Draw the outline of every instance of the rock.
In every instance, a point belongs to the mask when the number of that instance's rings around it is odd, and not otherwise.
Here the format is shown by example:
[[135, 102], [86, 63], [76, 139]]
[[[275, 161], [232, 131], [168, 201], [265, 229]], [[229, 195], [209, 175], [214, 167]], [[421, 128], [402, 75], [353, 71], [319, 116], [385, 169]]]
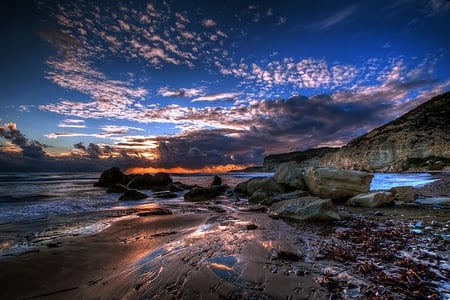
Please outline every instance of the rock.
[[116, 184], [116, 185], [109, 187], [106, 191], [106, 193], [125, 193], [126, 191], [131, 190], [128, 187], [120, 184]]
[[397, 187], [392, 187], [392, 188], [388, 190], [395, 195], [394, 200], [397, 200], [402, 201], [406, 203], [412, 202], [415, 200], [416, 196], [416, 191], [414, 187], [412, 186], [399, 186]]
[[168, 185], [172, 183], [172, 180], [169, 174], [163, 172], [159, 172], [155, 174], [154, 174], [151, 179], [151, 186], [153, 187], [157, 187], [164, 186]]
[[347, 199], [362, 193], [366, 193], [369, 191], [370, 185], [373, 175], [367, 172], [347, 170], [325, 167], [311, 167], [306, 169], [303, 177], [308, 188], [312, 194], [322, 198], [329, 198], [336, 200]]
[[207, 201], [215, 198], [220, 195], [224, 193], [226, 189], [226, 186], [220, 185], [222, 186], [214, 186], [210, 188], [197, 187], [187, 192], [184, 196], [184, 200], [190, 202], [194, 202]]
[[128, 190], [118, 199], [121, 200], [139, 200], [147, 198], [148, 196], [138, 191], [134, 190]]
[[310, 192], [297, 190], [292, 192], [288, 193], [279, 194], [270, 196], [260, 201], [260, 204], [267, 206], [271, 206], [274, 203], [290, 199], [303, 197], [312, 195], [309, 193]]
[[151, 186], [152, 175], [150, 174], [146, 174], [140, 175], [142, 174], [137, 174], [132, 177], [128, 183], [127, 186], [132, 189], [138, 189], [147, 188]]
[[295, 162], [288, 162], [280, 165], [277, 169], [273, 177], [276, 182], [282, 186], [287, 190], [304, 190], [307, 188], [305, 183], [303, 179], [303, 169], [299, 167]]
[[169, 199], [178, 197], [179, 196], [175, 193], [170, 191], [159, 191], [161, 192], [156, 192], [151, 195], [155, 198], [164, 199]]
[[248, 195], [248, 184], [253, 180], [258, 179], [256, 178], [252, 178], [248, 180], [243, 182], [238, 183], [235, 188], [234, 191], [236, 193], [247, 195]]
[[248, 198], [248, 202], [254, 204], [258, 204], [264, 201], [265, 201], [272, 196], [272, 193], [267, 191], [261, 190], [257, 190]]
[[109, 169], [104, 171], [103, 171], [100, 177], [96, 183], [94, 183], [95, 188], [96, 187], [111, 187], [117, 184], [122, 184], [126, 185], [128, 181], [128, 179], [127, 175], [126, 175], [119, 170], [121, 169], [117, 167], [113, 167]]
[[390, 192], [384, 191], [380, 191], [378, 192], [374, 192], [362, 194], [357, 195], [351, 198], [347, 201], [347, 205], [352, 206], [359, 206], [363, 207], [374, 208], [379, 207], [385, 204], [389, 203], [394, 200], [394, 194]]
[[276, 182], [272, 177], [265, 177], [261, 178], [255, 178], [251, 179], [247, 185], [247, 194], [251, 195], [255, 192], [259, 190], [275, 193], [283, 193], [284, 191], [283, 187]]
[[138, 213], [136, 214], [140, 217], [150, 216], [161, 215], [172, 215], [173, 213], [170, 209], [162, 208], [156, 207], [158, 208], [155, 208], [144, 211]]
[[174, 192], [180, 192], [190, 188], [191, 186], [178, 182], [174, 182], [176, 183], [170, 183], [168, 187], [169, 191]]
[[216, 175], [209, 181], [208, 186], [209, 188], [213, 186], [218, 186], [222, 185], [222, 179], [218, 176]]
[[269, 213], [276, 215], [282, 218], [297, 221], [314, 221], [337, 220], [341, 219], [336, 206], [332, 203], [331, 199], [324, 199], [312, 196], [304, 197], [286, 200], [274, 204], [269, 208]]

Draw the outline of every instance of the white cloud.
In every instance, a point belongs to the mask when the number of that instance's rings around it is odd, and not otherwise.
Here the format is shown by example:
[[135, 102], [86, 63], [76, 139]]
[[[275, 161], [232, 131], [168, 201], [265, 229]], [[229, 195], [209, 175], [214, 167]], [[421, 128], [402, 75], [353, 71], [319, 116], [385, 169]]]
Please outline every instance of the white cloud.
[[321, 30], [327, 29], [330, 27], [334, 26], [343, 22], [347, 19], [352, 15], [356, 13], [357, 9], [357, 6], [353, 5], [342, 10], [337, 12], [325, 19], [321, 21], [317, 22], [312, 25], [313, 28], [317, 28]]
[[228, 92], [226, 93], [221, 93], [209, 95], [202, 96], [191, 100], [192, 102], [209, 101], [229, 100], [233, 100], [234, 98], [238, 97], [243, 93], [237, 92], [239, 93], [233, 92]]
[[217, 25], [217, 24], [214, 20], [209, 18], [206, 18], [202, 20], [201, 23], [204, 27], [213, 27]]

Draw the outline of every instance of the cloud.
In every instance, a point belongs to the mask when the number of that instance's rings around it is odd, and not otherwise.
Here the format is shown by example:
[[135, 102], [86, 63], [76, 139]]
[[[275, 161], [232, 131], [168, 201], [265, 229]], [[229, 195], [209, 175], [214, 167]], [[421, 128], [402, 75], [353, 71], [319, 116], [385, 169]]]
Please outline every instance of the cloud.
[[337, 12], [325, 19], [321, 21], [314, 23], [311, 27], [323, 30], [327, 29], [343, 22], [347, 19], [352, 15], [356, 13], [357, 9], [357, 5], [354, 5], [347, 7], [344, 9]]
[[243, 93], [237, 92], [229, 92], [225, 93], [221, 93], [209, 95], [202, 96], [191, 100], [192, 102], [209, 101], [217, 101], [232, 100], [241, 95]]
[[9, 122], [0, 127], [0, 136], [8, 140], [13, 144], [19, 146], [22, 150], [22, 155], [25, 157], [37, 158], [41, 158], [46, 156], [44, 149], [48, 147], [48, 145], [42, 144], [40, 142], [33, 140], [29, 141], [21, 132], [17, 127], [15, 123]]
[[204, 95], [205, 91], [205, 87], [191, 88], [186, 88], [172, 89], [168, 87], [162, 87], [158, 90], [158, 94], [165, 97], [180, 98], [191, 98], [199, 96]]
[[202, 20], [201, 23], [204, 27], [213, 27], [217, 25], [217, 24], [214, 20], [209, 18], [206, 18]]
[[86, 125], [84, 125], [85, 120], [73, 119], [64, 119], [60, 124], [59, 122], [58, 127], [67, 128], [86, 128]]

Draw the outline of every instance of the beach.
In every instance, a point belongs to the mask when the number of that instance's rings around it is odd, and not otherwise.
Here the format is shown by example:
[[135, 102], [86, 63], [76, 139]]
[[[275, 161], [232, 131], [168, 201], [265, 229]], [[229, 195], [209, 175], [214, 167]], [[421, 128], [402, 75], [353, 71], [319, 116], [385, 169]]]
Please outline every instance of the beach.
[[[445, 238], [449, 233], [449, 210], [445, 208], [437, 209], [432, 206], [383, 207], [376, 209], [355, 208], [339, 205], [342, 220], [333, 222], [309, 223], [289, 223], [267, 214], [262, 206], [238, 203], [224, 195], [204, 203], [154, 203], [142, 206], [108, 224], [107, 228], [92, 234], [74, 234], [52, 239], [22, 252], [4, 256], [0, 260], [0, 299], [328, 299], [332, 297], [394, 299], [406, 299], [419, 295], [443, 299], [449, 295], [449, 242]], [[417, 190], [419, 194], [434, 191], [448, 196], [448, 175], [438, 174], [440, 180]], [[423, 232], [414, 232], [415, 226]]]

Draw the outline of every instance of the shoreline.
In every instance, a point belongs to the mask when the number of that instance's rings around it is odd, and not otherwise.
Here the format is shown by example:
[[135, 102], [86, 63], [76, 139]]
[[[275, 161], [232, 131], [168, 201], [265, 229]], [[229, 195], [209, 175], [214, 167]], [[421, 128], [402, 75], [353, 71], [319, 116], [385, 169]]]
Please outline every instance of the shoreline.
[[[431, 205], [412, 204], [397, 206], [387, 206], [376, 209], [338, 205], [343, 220], [323, 223], [293, 223], [269, 216], [259, 206], [235, 203], [224, 195], [207, 203], [154, 203], [135, 209], [129, 209], [127, 215], [113, 219], [106, 228], [95, 233], [58, 237], [34, 247], [20, 254], [0, 257], [0, 299], [110, 299], [127, 298], [196, 299], [201, 297], [211, 299], [327, 299], [334, 296], [352, 298], [381, 295], [385, 299], [407, 299], [414, 292], [443, 299], [450, 296], [450, 286], [446, 285], [445, 278], [450, 278], [450, 209]], [[450, 172], [433, 174], [438, 180], [415, 189], [420, 197], [431, 195], [450, 196]], [[376, 241], [379, 235], [383, 236], [383, 246], [374, 245], [373, 252], [360, 247], [363, 242]], [[426, 286], [421, 285], [408, 275], [408, 270], [413, 270]], [[363, 241], [353, 239], [362, 235]], [[416, 285], [408, 287], [408, 280]]]
[[[108, 228], [93, 234], [58, 238], [47, 244], [39, 246], [18, 256], [0, 258], [0, 299], [37, 299], [126, 298], [133, 299], [158, 297], [164, 299], [189, 299], [203, 297], [210, 299], [286, 299], [326, 299], [335, 294], [331, 285], [338, 283], [345, 289], [339, 293], [350, 295], [363, 295], [363, 291], [377, 286], [370, 277], [356, 271], [363, 261], [372, 261], [371, 253], [359, 253], [358, 262], [335, 256], [336, 244], [346, 248], [352, 244], [339, 238], [339, 231], [359, 230], [351, 224], [365, 221], [377, 231], [381, 231], [385, 228], [402, 229], [402, 235], [407, 234], [408, 244], [402, 251], [403, 255], [416, 255], [422, 247], [433, 257], [441, 257], [432, 267], [442, 274], [449, 271], [438, 267], [450, 264], [450, 254], [448, 243], [438, 238], [440, 247], [430, 247], [429, 240], [439, 230], [450, 224], [443, 221], [449, 214], [449, 209], [439, 210], [443, 213], [433, 231], [426, 231], [422, 234], [410, 234], [408, 225], [417, 221], [424, 210], [410, 207], [417, 214], [394, 222], [397, 217], [388, 214], [396, 208], [381, 208], [382, 216], [373, 215], [373, 210], [338, 206], [344, 220], [333, 223], [291, 223], [271, 217], [252, 206], [235, 207], [224, 197], [211, 204], [183, 205], [182, 213], [177, 205], [158, 205], [135, 212], [141, 215], [114, 221]], [[386, 287], [385, 296], [403, 299], [393, 287]], [[450, 295], [442, 282], [435, 287]], [[422, 219], [425, 227], [433, 221]], [[380, 268], [384, 263], [388, 269], [392, 263], [380, 262]], [[396, 235], [391, 231], [389, 239]], [[177, 213], [164, 215], [170, 211]]]

